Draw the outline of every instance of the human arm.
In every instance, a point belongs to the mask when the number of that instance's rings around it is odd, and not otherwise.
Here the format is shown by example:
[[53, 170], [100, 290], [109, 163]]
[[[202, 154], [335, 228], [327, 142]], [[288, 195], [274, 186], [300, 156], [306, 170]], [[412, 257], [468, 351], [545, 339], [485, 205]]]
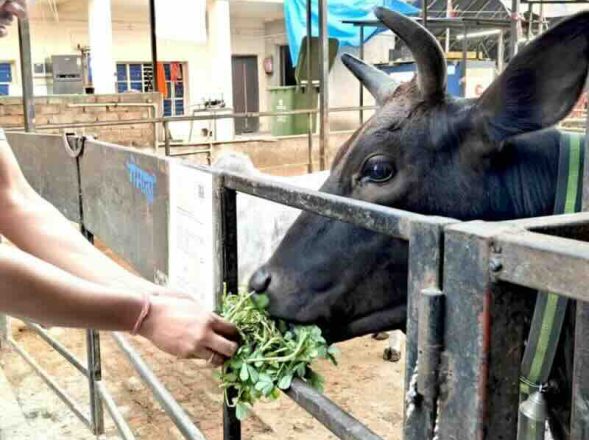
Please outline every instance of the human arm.
[[[5, 313], [18, 316], [24, 316], [46, 325], [85, 328], [89, 327], [103, 330], [128, 331], [133, 330], [144, 304], [144, 296], [128, 290], [107, 287], [81, 279], [24, 252], [3, 244], [0, 248], [0, 310]], [[177, 356], [209, 359], [214, 352], [223, 356], [216, 359], [217, 364], [225, 357], [230, 357], [238, 346], [229, 339], [235, 339], [237, 335], [233, 327], [222, 320], [203, 312], [193, 301], [176, 298], [156, 298], [152, 300], [150, 313], [139, 329], [139, 333], [150, 340], [161, 349]]]

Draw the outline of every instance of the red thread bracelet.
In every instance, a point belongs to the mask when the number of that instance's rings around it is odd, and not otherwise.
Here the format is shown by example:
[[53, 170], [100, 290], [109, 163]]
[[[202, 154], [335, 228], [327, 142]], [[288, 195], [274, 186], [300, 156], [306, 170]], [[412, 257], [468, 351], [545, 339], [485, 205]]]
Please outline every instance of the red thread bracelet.
[[142, 309], [132, 330], [130, 335], [137, 335], [142, 325], [149, 314], [151, 307], [151, 303], [149, 295], [145, 293], [144, 297]]

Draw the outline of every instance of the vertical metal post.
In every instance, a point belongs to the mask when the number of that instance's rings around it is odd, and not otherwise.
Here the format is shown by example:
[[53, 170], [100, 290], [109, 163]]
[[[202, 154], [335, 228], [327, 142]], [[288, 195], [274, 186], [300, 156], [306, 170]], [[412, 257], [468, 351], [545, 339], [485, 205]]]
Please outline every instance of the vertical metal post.
[[163, 123], [164, 131], [164, 137], [165, 155], [170, 157], [171, 153], [171, 134], [169, 128], [169, 121], [165, 120]]
[[533, 17], [533, 5], [532, 3], [528, 3], [528, 24], [526, 36], [527, 42], [528, 42], [532, 39], [532, 35]]
[[502, 31], [498, 34], [497, 49], [497, 69], [500, 74], [503, 71], [504, 67], [504, 61], [505, 57], [504, 50], [505, 49], [504, 44], [504, 32]]
[[436, 416], [436, 407], [435, 396], [424, 396], [417, 393], [415, 380], [417, 373], [416, 369], [418, 358], [418, 340], [419, 328], [426, 323], [420, 322], [419, 309], [423, 291], [427, 289], [441, 290], [441, 269], [443, 257], [443, 239], [441, 225], [426, 223], [415, 223], [412, 227], [409, 245], [408, 259], [409, 269], [406, 342], [405, 396], [414, 396], [406, 402], [404, 418], [404, 439], [432, 439]]
[[[450, 51], [450, 43], [451, 33], [450, 28], [446, 28], [445, 33], [445, 51], [448, 52]], [[452, 18], [453, 14], [453, 9], [452, 0], [446, 0], [446, 18]]]
[[510, 35], [510, 47], [509, 54], [510, 60], [516, 55], [518, 46], [518, 42], [520, 38], [521, 32], [521, 27], [519, 11], [520, 9], [520, 0], [512, 0], [511, 22]]
[[[311, 54], [312, 44], [311, 46], [312, 32], [312, 0], [306, 0], [306, 33], [307, 37], [306, 41], [307, 61], [307, 79], [308, 109], [316, 108], [313, 98], [314, 94], [313, 91], [312, 64], [313, 60]], [[317, 119], [317, 115], [309, 113], [308, 118], [308, 156], [309, 160], [308, 167], [308, 173], [313, 172], [313, 159], [312, 155], [313, 145], [313, 121]]]
[[[98, 388], [98, 382], [102, 380], [101, 367], [100, 336], [98, 331], [89, 328], [86, 332], [87, 364], [90, 405], [90, 414], [92, 433], [97, 436], [103, 435], [105, 431], [104, 422], [104, 414], [101, 397]], [[94, 243], [94, 235], [82, 226], [82, 232], [86, 239], [92, 244]]]
[[32, 67], [31, 40], [29, 19], [27, 17], [18, 19], [20, 61], [22, 84], [23, 105], [24, 113], [24, 125], [26, 133], [34, 131], [35, 119], [34, 96]]
[[462, 59], [461, 80], [460, 78], [461, 86], [461, 92], [463, 97], [466, 97], [466, 77], [467, 73], [468, 53], [468, 29], [465, 24], [463, 31], [462, 50]]
[[[233, 190], [221, 188], [223, 242], [223, 280], [228, 293], [236, 293], [238, 288], [238, 254], [237, 221], [236, 192]], [[224, 430], [224, 440], [241, 440], [241, 425], [236, 416], [235, 408], [230, 407], [224, 402], [223, 418]], [[235, 390], [231, 389], [228, 392], [229, 401], [235, 396]]]
[[[364, 105], [364, 86], [360, 81], [359, 90], [359, 105], [361, 108], [359, 114], [360, 125], [364, 124], [364, 112], [362, 108]], [[360, 60], [364, 60], [365, 53], [364, 52], [364, 26], [360, 24], [360, 32], [359, 53]]]
[[[573, 378], [572, 383], [571, 434], [570, 438], [585, 438], [589, 432], [589, 411], [586, 404], [589, 399], [589, 376], [586, 371], [589, 371], [589, 303], [576, 302], [576, 313]], [[583, 211], [589, 211], [589, 136], [585, 136], [585, 156], [583, 186]], [[586, 133], [589, 133], [589, 112], [588, 112], [586, 124]], [[586, 93], [589, 93], [585, 87]]]
[[307, 132], [308, 140], [308, 170], [307, 168], [308, 173], [313, 173], [313, 121], [316, 117], [316, 113], [308, 112], [308, 128]]
[[428, 22], [428, 0], [422, 0], [422, 25], [426, 28], [427, 28]]
[[155, 0], [149, 0], [149, 8], [150, 30], [151, 51], [152, 57], [152, 66], [153, 70], [152, 81], [152, 87], [154, 92], [158, 92], [159, 76], [157, 67], [158, 63], [157, 36], [157, 28], [156, 13]]
[[326, 153], [329, 143], [329, 87], [328, 83], [329, 75], [329, 45], [327, 21], [327, 0], [319, 0], [319, 19], [320, 55], [321, 62], [320, 75], [320, 156], [320, 170], [325, 170], [326, 166]]
[[501, 270], [500, 249], [494, 246], [492, 237], [507, 231], [515, 233], [513, 229], [505, 225], [480, 222], [469, 222], [451, 226], [445, 230], [444, 258], [444, 292], [446, 297], [444, 339], [445, 344], [441, 370], [442, 381], [447, 392], [441, 393], [439, 405], [439, 439], [455, 438], [481, 440], [489, 435], [493, 438], [515, 438], [517, 427], [518, 387], [525, 324], [525, 294], [511, 294], [500, 285], [495, 283], [494, 274]]

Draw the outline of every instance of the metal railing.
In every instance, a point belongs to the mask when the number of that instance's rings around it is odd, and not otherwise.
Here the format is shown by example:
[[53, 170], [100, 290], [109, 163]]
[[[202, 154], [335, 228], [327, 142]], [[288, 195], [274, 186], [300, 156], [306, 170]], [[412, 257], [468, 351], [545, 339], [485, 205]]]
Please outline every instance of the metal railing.
[[[442, 254], [442, 229], [450, 220], [423, 216], [341, 197], [294, 187], [263, 178], [254, 178], [194, 165], [195, 172], [204, 172], [213, 174], [218, 204], [217, 242], [225, 244], [217, 256], [218, 287], [226, 283], [229, 289], [237, 287], [236, 205], [236, 193], [241, 192], [357, 225], [378, 232], [409, 241], [413, 267], [410, 283], [411, 298], [415, 298], [422, 289], [439, 289]], [[127, 174], [106, 175], [106, 170], [125, 170], [130, 160], [134, 163], [149, 163], [153, 169], [165, 170], [171, 159], [153, 156], [134, 150], [90, 140], [70, 138], [69, 143], [73, 145], [81, 144], [82, 153], [70, 164], [79, 172], [70, 177], [57, 157], [64, 141], [60, 136], [28, 134], [13, 134], [10, 139], [21, 165], [34, 184], [45, 191], [49, 188], [56, 192], [43, 194], [74, 218], [76, 214], [76, 203], [83, 207], [82, 222], [86, 231], [92, 231], [101, 239], [112, 234], [134, 235], [141, 229], [140, 235], [144, 237], [149, 233], [142, 230], [146, 223], [159, 223], [158, 218], [146, 218], [142, 212], [134, 220], [132, 207], [109, 207], [113, 199], [96, 194], [98, 182], [92, 176], [100, 176], [101, 187], [107, 181], [123, 197], [133, 192]], [[345, 439], [378, 438], [375, 434], [324, 396], [300, 381], [294, 384], [288, 395], [335, 434]], [[38, 326], [32, 326], [41, 336], [81, 372], [87, 375], [98, 399], [91, 399], [90, 414], [96, 414], [94, 419], [71, 403], [70, 407], [89, 426], [103, 426], [96, 408], [103, 402], [123, 437], [130, 438], [130, 431], [100, 377], [100, 355], [97, 333], [87, 339], [94, 344], [91, 366], [86, 367]], [[120, 335], [114, 335], [117, 343], [161, 405], [187, 439], [202, 438], [200, 432], [141, 358]], [[435, 394], [414, 408], [406, 431], [432, 430], [435, 410]], [[408, 369], [413, 375], [417, 354], [417, 328], [415, 320], [408, 328]], [[110, 231], [114, 222], [99, 220], [104, 210], [122, 213], [133, 230]], [[230, 408], [226, 408], [225, 438], [239, 438], [240, 427]], [[106, 243], [119, 255], [127, 255], [132, 242], [117, 235]], [[65, 192], [70, 184], [78, 188], [72, 193], [73, 202], [65, 200], [57, 192]], [[167, 202], [164, 195], [162, 211], [154, 208], [150, 211], [153, 216], [167, 215]], [[430, 374], [435, 365], [424, 363], [420, 365], [420, 374]], [[410, 300], [409, 315], [417, 317], [418, 304]], [[54, 159], [53, 163], [45, 162], [41, 168], [37, 168], [43, 153]], [[31, 358], [12, 340], [13, 346], [27, 359]], [[52, 386], [61, 397], [72, 402], [57, 386]], [[36, 368], [49, 384], [56, 385], [53, 380]], [[157, 256], [139, 253], [144, 259], [157, 260]], [[59, 182], [53, 181], [58, 173], [62, 177]], [[100, 205], [100, 212], [93, 209], [93, 204]], [[87, 193], [93, 193], [93, 198], [84, 198]], [[158, 177], [166, 179], [166, 171]], [[54, 185], [45, 185], [52, 178]], [[67, 186], [59, 191], [60, 184]]]
[[[516, 311], [524, 312], [520, 293], [512, 294], [509, 287], [515, 284], [549, 291], [583, 301], [589, 299], [586, 290], [589, 280], [589, 244], [577, 240], [589, 238], [589, 214], [562, 216], [494, 223], [476, 222], [460, 223], [449, 219], [426, 216], [296, 187], [264, 178], [246, 176], [193, 165], [194, 172], [212, 173], [217, 215], [215, 230], [217, 249], [215, 267], [217, 292], [225, 282], [229, 291], [237, 288], [237, 193], [243, 193], [348, 223], [406, 241], [409, 249], [405, 438], [412, 440], [433, 439], [436, 429], [440, 438], [481, 439], [486, 431], [512, 439], [517, 418], [517, 388], [521, 347], [525, 336], [522, 323], [509, 321]], [[108, 245], [116, 252], [155, 261], [159, 256], [140, 252], [126, 252], [137, 244], [116, 234], [148, 236], [167, 214], [167, 193], [160, 194], [161, 211], [154, 205], [147, 215], [134, 209], [129, 181], [124, 171], [129, 162], [145, 164], [162, 172], [158, 177], [165, 180], [170, 159], [152, 156], [129, 149], [94, 141], [87, 141], [84, 154], [70, 163], [80, 171], [77, 193], [93, 195], [93, 199], [77, 199], [84, 208], [85, 227], [95, 232], [97, 237], [113, 235]], [[123, 438], [134, 438], [100, 377], [100, 356], [97, 333], [88, 336], [91, 362], [86, 366], [37, 325], [31, 328], [87, 377], [98, 399], [91, 399], [90, 414], [80, 409], [14, 340], [9, 341], [84, 423], [95, 431], [100, 430], [101, 402], [106, 406]], [[341, 439], [377, 439], [377, 435], [334, 403], [300, 380], [286, 394]], [[184, 437], [192, 440], [204, 438], [194, 423], [123, 336], [116, 334], [114, 339]], [[30, 176], [46, 173], [46, 180], [57, 174], [57, 170], [36, 168], [42, 149], [58, 147], [59, 136], [18, 134], [11, 138], [19, 159]], [[224, 407], [224, 439], [235, 440], [241, 437], [241, 430], [232, 408]], [[97, 195], [95, 175], [120, 192], [122, 206], [115, 206], [106, 193]], [[103, 210], [129, 218], [122, 231], [108, 231], [116, 223], [99, 220]], [[573, 429], [580, 433], [587, 422], [579, 402], [574, 402]], [[578, 372], [572, 384], [581, 396], [586, 396], [585, 377]], [[58, 168], [62, 180], [68, 178], [63, 164], [58, 161], [43, 166]], [[519, 337], [522, 343], [505, 354], [502, 350]], [[577, 321], [578, 332], [586, 331], [586, 319]], [[56, 204], [67, 208], [70, 203], [54, 195]], [[148, 266], [144, 273], [154, 273], [152, 266]], [[100, 212], [94, 210], [92, 203], [100, 205]], [[578, 340], [580, 356], [584, 353]], [[493, 394], [487, 391], [492, 382]], [[31, 147], [42, 143], [38, 150]]]
[[[305, 109], [286, 111], [275, 111], [237, 113], [220, 110], [212, 110], [206, 114], [196, 114], [184, 116], [157, 117], [120, 121], [104, 121], [40, 125], [35, 127], [36, 133], [51, 130], [68, 130], [115, 127], [135, 125], [154, 125], [155, 142], [154, 147], [156, 155], [160, 147], [164, 148], [165, 155], [171, 157], [188, 156], [204, 154], [207, 158], [207, 164], [211, 164], [214, 145], [227, 143], [216, 139], [216, 130], [204, 142], [191, 142], [193, 127], [191, 126], [188, 143], [178, 143], [173, 140], [170, 125], [175, 123], [205, 121], [214, 122], [225, 119], [254, 118], [307, 115], [308, 119], [306, 133], [302, 134], [307, 136], [307, 171], [312, 173], [314, 161], [313, 137], [318, 135], [314, 129], [313, 119], [320, 113], [318, 109]], [[360, 112], [363, 116], [364, 112], [377, 110], [375, 106], [351, 106], [349, 107], [338, 107], [329, 109], [330, 113]], [[157, 126], [162, 124], [163, 140], [161, 144], [158, 135]], [[326, 156], [325, 145], [320, 144], [319, 158]], [[24, 127], [12, 127], [5, 130], [9, 132], [21, 132]], [[102, 104], [88, 104], [88, 106], [104, 105], [105, 107], [118, 105], [116, 104], [106, 103]], [[173, 150], [189, 148], [194, 147], [191, 151], [173, 152]], [[83, 107], [85, 104], [75, 104]]]
[[[406, 419], [404, 430], [406, 438], [415, 439], [431, 438], [435, 426], [437, 390], [430, 387], [433, 378], [437, 377], [439, 350], [433, 349], [434, 345], [418, 347], [419, 335], [426, 330], [418, 330], [419, 299], [422, 290], [441, 290], [441, 280], [439, 276], [443, 259], [443, 228], [455, 221], [449, 219], [425, 216], [342, 197], [296, 187], [262, 178], [253, 178], [232, 173], [212, 171], [217, 175], [216, 183], [223, 208], [219, 240], [224, 243], [220, 284], [224, 283], [229, 291], [236, 291], [238, 286], [237, 271], [238, 258], [237, 251], [236, 193], [240, 192], [351, 224], [409, 242], [410, 267], [407, 339], [407, 374], [406, 387], [410, 386], [412, 376], [421, 376], [416, 392], [408, 393], [407, 411], [412, 416]], [[332, 402], [301, 381], [287, 394], [298, 404], [338, 437], [348, 439], [375, 439], [379, 437]], [[231, 408], [225, 407], [225, 440], [237, 440], [241, 438], [239, 422]], [[421, 362], [417, 368], [417, 352], [429, 352], [428, 361]], [[420, 316], [421, 322], [429, 322], [430, 316]], [[436, 326], [432, 324], [423, 328], [432, 328]], [[422, 334], [421, 340], [427, 341], [432, 339], [424, 338]], [[194, 166], [203, 172], [207, 169]]]

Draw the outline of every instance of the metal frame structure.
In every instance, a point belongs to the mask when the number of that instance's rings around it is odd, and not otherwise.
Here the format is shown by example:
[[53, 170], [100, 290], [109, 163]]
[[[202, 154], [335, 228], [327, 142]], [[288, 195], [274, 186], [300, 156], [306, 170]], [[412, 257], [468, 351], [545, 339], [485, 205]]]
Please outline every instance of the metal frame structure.
[[[589, 281], [589, 244], [578, 240], [589, 240], [589, 213], [495, 223], [475, 222], [459, 223], [450, 219], [430, 217], [291, 186], [262, 178], [255, 178], [194, 165], [194, 171], [213, 174], [216, 205], [216, 288], [219, 294], [224, 283], [230, 291], [237, 288], [237, 241], [236, 194], [243, 193], [346, 222], [407, 241], [409, 245], [409, 256], [405, 437], [410, 440], [433, 439], [436, 432], [443, 438], [484, 438], [486, 431], [512, 439], [516, 428], [520, 361], [525, 337], [523, 319], [514, 319], [515, 313], [525, 314], [524, 296], [515, 285], [546, 290], [582, 301], [588, 300], [585, 287]], [[150, 278], [165, 256], [144, 251], [161, 239], [162, 223], [167, 217], [168, 204], [166, 190], [156, 190], [154, 205], [148, 214], [137, 212], [132, 186], [125, 173], [129, 161], [160, 172], [159, 179], [166, 183], [168, 166], [172, 160], [89, 139], [51, 135], [12, 133], [9, 138], [21, 165], [35, 187], [69, 217], [82, 223], [87, 238], [99, 237], [116, 252], [124, 256]], [[88, 362], [87, 367], [39, 327], [32, 325], [33, 329], [80, 372], [88, 377], [91, 391], [90, 415], [79, 408], [67, 395], [11, 337], [10, 343], [81, 420], [97, 434], [103, 430], [101, 403], [105, 405], [124, 438], [134, 438], [101, 379], [99, 339], [96, 332], [88, 332]], [[341, 439], [378, 439], [375, 434], [328, 399], [299, 381], [286, 393]], [[120, 335], [113, 335], [119, 346], [185, 437], [191, 439], [205, 438], [129, 343]], [[577, 339], [575, 359], [573, 429], [581, 433], [589, 421], [583, 404], [589, 390], [587, 375], [582, 373], [586, 360], [585, 340]], [[241, 439], [241, 430], [232, 408], [226, 407], [224, 412], [225, 440]], [[587, 334], [585, 306], [578, 309], [577, 333]], [[118, 199], [111, 197], [109, 187], [117, 187]], [[117, 223], [118, 216], [124, 216], [129, 221]], [[550, 270], [557, 266], [563, 269], [556, 273]], [[55, 152], [54, 148], [62, 148], [61, 156]], [[53, 158], [53, 162], [43, 160], [44, 156]]]
[[[124, 256], [146, 276], [152, 276], [163, 256], [146, 251], [154, 245], [145, 238], [157, 231], [162, 231], [162, 218], [166, 218], [168, 205], [165, 192], [157, 191], [156, 198], [161, 208], [153, 207], [148, 216], [144, 213], [134, 214], [133, 188], [125, 174], [128, 161], [161, 171], [160, 179], [165, 182], [170, 159], [150, 155], [131, 149], [79, 137], [35, 134], [11, 133], [8, 138], [25, 173], [35, 188], [71, 219], [80, 222], [87, 237], [91, 239], [96, 235], [116, 252]], [[410, 242], [412, 275], [410, 281], [411, 298], [416, 298], [422, 289], [439, 291], [442, 257], [442, 230], [451, 220], [424, 216], [309, 190], [305, 190], [262, 178], [254, 178], [194, 165], [195, 172], [209, 172], [214, 176], [218, 223], [215, 229], [217, 236], [216, 286], [220, 294], [224, 283], [231, 290], [237, 287], [237, 264], [236, 193], [241, 192], [354, 224]], [[105, 405], [124, 439], [134, 438], [101, 379], [99, 338], [96, 332], [88, 332], [88, 367], [39, 327], [31, 324], [31, 328], [78, 370], [89, 378], [91, 397], [90, 417], [79, 407], [15, 340], [9, 337], [9, 343], [35, 370], [80, 419], [98, 435], [104, 430], [101, 402]], [[375, 434], [328, 399], [298, 380], [287, 393], [295, 401], [340, 438], [349, 439], [378, 439]], [[204, 437], [126, 339], [122, 335], [114, 334], [116, 342], [154, 394], [157, 400], [186, 438], [199, 440]], [[413, 416], [405, 428], [410, 432], [433, 431], [436, 394], [427, 391], [428, 398], [421, 405], [421, 397], [414, 393]], [[410, 336], [407, 350], [409, 371], [418, 375], [415, 365], [418, 351], [417, 336], [431, 342], [431, 335], [417, 328], [417, 321], [412, 319], [407, 331]], [[240, 439], [240, 426], [232, 409], [225, 407], [225, 439]], [[425, 390], [436, 375], [436, 353], [432, 353], [430, 362], [421, 362], [419, 375], [429, 378], [422, 381]], [[122, 195], [117, 201], [103, 184], [105, 180]], [[116, 219], [104, 217], [104, 210], [126, 218], [126, 222], [117, 223]], [[410, 316], [417, 317], [419, 304], [410, 302]], [[149, 243], [136, 243], [134, 235], [140, 236]], [[428, 438], [412, 432], [408, 438]], [[53, 158], [52, 162], [42, 160], [45, 156]], [[117, 231], [111, 230], [117, 224]]]

